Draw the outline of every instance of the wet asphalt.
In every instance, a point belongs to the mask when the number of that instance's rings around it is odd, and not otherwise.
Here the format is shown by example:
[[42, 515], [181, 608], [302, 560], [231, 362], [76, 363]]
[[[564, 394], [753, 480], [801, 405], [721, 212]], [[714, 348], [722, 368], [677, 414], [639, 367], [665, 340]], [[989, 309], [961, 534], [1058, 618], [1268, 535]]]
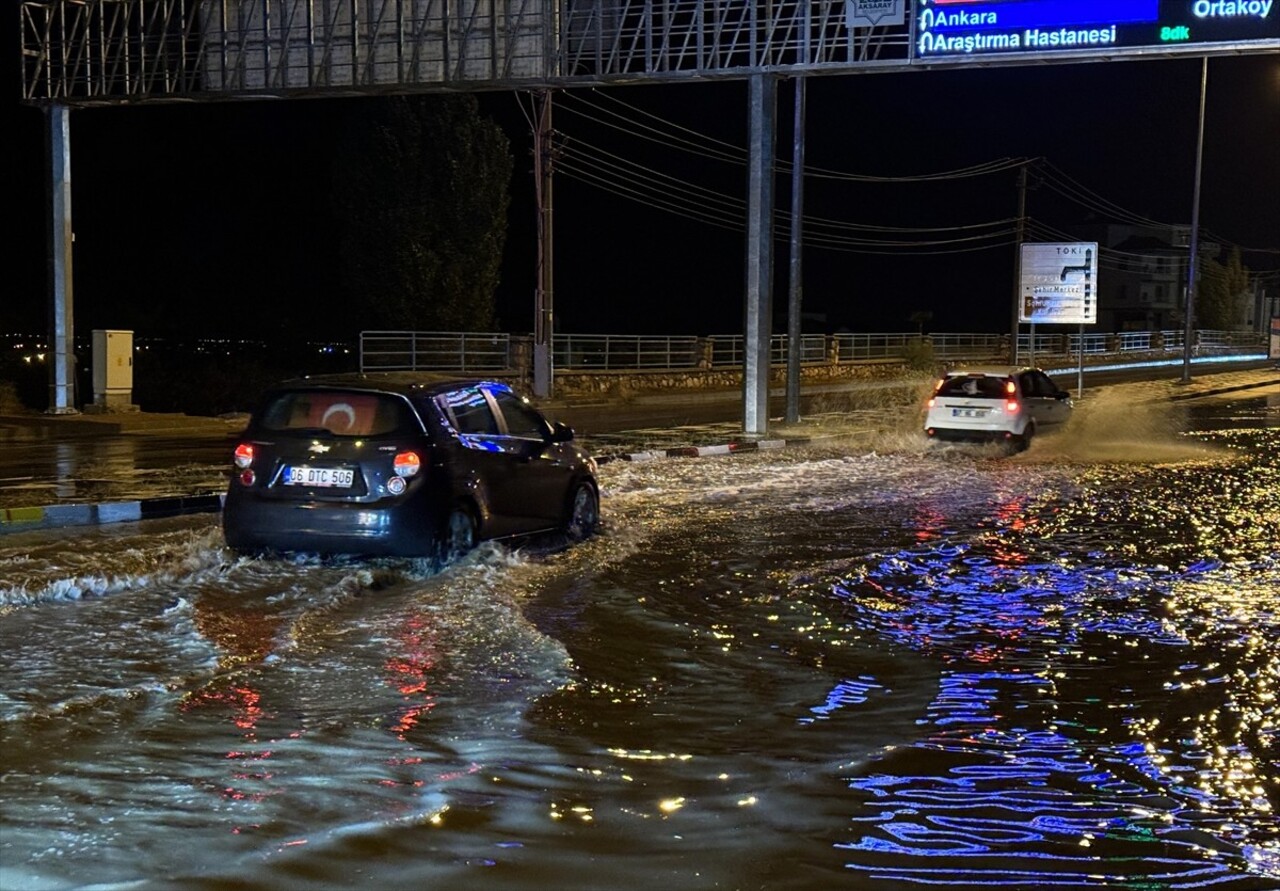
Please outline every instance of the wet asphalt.
[[[247, 418], [241, 416], [214, 418], [129, 411], [97, 414], [37, 414], [0, 416], [0, 534], [28, 529], [116, 522], [219, 510], [229, 471], [232, 447]], [[856, 438], [910, 427], [929, 382], [925, 379], [815, 388], [802, 394], [800, 422], [785, 425], [782, 394], [771, 401], [771, 421], [766, 435], [745, 435], [741, 423], [741, 396], [735, 392], [642, 396], [623, 401], [551, 400], [540, 406], [550, 418], [572, 425], [584, 447], [600, 461], [700, 457], [807, 444], [824, 437]], [[1105, 390], [1122, 390], [1122, 397], [1140, 402], [1175, 402], [1234, 392], [1280, 390], [1280, 366], [1254, 362], [1249, 367], [1229, 366], [1200, 369], [1185, 383], [1178, 368], [1154, 370], [1141, 380], [1134, 375], [1088, 375], [1079, 400], [1095, 399]]]

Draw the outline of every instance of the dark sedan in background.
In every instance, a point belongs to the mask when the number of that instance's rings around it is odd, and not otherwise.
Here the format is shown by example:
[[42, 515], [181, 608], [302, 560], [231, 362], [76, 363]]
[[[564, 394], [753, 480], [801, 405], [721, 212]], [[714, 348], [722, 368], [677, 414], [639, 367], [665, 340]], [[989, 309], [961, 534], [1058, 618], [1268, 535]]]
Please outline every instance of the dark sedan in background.
[[482, 541], [558, 530], [574, 541], [591, 535], [599, 522], [599, 495], [595, 461], [574, 444], [572, 429], [549, 421], [508, 385], [494, 380], [428, 379], [370, 375], [347, 375], [298, 379], [281, 384], [267, 394], [237, 441], [233, 456], [234, 468], [224, 503], [223, 528], [228, 546], [239, 552], [301, 552], [452, 559]]

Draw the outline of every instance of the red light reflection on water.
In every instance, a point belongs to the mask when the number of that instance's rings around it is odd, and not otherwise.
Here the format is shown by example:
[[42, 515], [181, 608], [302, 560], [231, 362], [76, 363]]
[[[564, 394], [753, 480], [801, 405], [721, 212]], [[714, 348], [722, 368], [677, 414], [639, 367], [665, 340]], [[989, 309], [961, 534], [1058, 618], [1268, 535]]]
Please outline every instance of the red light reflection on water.
[[[283, 790], [273, 787], [274, 774], [262, 768], [262, 763], [272, 757], [272, 749], [256, 749], [259, 723], [270, 714], [265, 710], [262, 691], [245, 681], [245, 667], [262, 663], [273, 650], [284, 621], [281, 616], [262, 610], [246, 610], [240, 605], [232, 606], [215, 598], [203, 598], [195, 603], [194, 618], [200, 633], [219, 648], [218, 673], [208, 685], [189, 694], [181, 706], [183, 711], [218, 710], [226, 713], [241, 739], [250, 743], [248, 747], [233, 747], [225, 753], [224, 759], [235, 766], [220, 794], [225, 800], [258, 803], [278, 794]], [[235, 835], [257, 826], [234, 826], [231, 830]]]
[[387, 682], [405, 698], [406, 704], [392, 723], [391, 730], [403, 740], [427, 715], [436, 705], [435, 697], [430, 692], [430, 674], [436, 667], [438, 661], [429, 623], [420, 616], [414, 616], [406, 621], [397, 636], [402, 645], [400, 654], [388, 659], [385, 666], [391, 674]]

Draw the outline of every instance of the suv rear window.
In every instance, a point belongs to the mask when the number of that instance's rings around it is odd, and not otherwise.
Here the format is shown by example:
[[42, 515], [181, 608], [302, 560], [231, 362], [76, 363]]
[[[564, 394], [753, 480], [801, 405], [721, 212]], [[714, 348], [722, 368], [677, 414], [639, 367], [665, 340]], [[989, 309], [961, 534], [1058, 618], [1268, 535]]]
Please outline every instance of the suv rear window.
[[947, 378], [937, 392], [938, 396], [1000, 399], [1005, 397], [1008, 378], [980, 375], [966, 375]]
[[397, 433], [419, 432], [420, 428], [410, 407], [404, 399], [395, 395], [353, 391], [329, 390], [306, 390], [278, 393], [260, 414], [260, 425], [267, 430], [278, 431], [322, 429], [339, 436], [375, 436]]

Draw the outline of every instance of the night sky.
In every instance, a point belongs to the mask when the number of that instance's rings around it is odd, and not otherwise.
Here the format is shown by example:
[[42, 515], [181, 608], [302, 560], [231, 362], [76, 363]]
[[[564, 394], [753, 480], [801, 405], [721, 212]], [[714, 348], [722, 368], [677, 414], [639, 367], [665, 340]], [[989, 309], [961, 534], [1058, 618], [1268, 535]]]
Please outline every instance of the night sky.
[[[78, 333], [97, 328], [214, 335], [282, 334], [354, 339], [362, 326], [336, 291], [335, 234], [328, 202], [328, 172], [337, 106], [354, 98], [84, 109], [72, 112], [75, 325]], [[1191, 220], [1200, 61], [1158, 60], [814, 77], [808, 83], [807, 168], [878, 177], [920, 176], [1022, 157], [1043, 157], [1094, 197], [1092, 209], [1045, 187], [1028, 192], [1027, 214], [1059, 230], [1135, 216], [1184, 225]], [[746, 145], [747, 103], [745, 82], [692, 82], [660, 87], [624, 86], [577, 91], [556, 98], [555, 127], [579, 163], [555, 180], [555, 302], [558, 330], [576, 333], [696, 334], [741, 333], [744, 235], [713, 195], [743, 200], [746, 170], [731, 157]], [[805, 311], [822, 314], [814, 330], [905, 331], [915, 310], [931, 311], [938, 331], [1003, 331], [1009, 323], [1014, 253], [1011, 238], [1005, 246], [961, 253], [855, 252], [810, 246], [805, 253]], [[1213, 236], [1249, 249], [1244, 262], [1256, 269], [1280, 270], [1280, 55], [1210, 59], [1200, 222]], [[1016, 170], [929, 183], [868, 183], [809, 177], [805, 212], [828, 220], [900, 228], [976, 226], [1016, 216]], [[11, 241], [13, 282], [0, 300], [0, 331], [46, 331], [43, 115], [18, 103], [14, 84], [9, 113], [16, 136], [6, 191], [21, 223]], [[515, 159], [509, 232], [497, 307], [503, 330], [531, 332], [535, 283], [533, 177], [526, 93], [483, 93], [480, 102], [507, 132]], [[637, 202], [581, 180], [583, 157], [644, 165], [677, 213]], [[778, 91], [778, 158], [790, 161], [792, 84], [784, 80]], [[786, 310], [787, 244], [780, 232], [774, 307]], [[606, 108], [627, 116], [632, 134], [601, 123]], [[789, 176], [778, 176], [778, 209], [788, 212]], [[1115, 219], [1097, 211], [1097, 197], [1116, 208]], [[698, 151], [672, 149], [674, 133]]]

